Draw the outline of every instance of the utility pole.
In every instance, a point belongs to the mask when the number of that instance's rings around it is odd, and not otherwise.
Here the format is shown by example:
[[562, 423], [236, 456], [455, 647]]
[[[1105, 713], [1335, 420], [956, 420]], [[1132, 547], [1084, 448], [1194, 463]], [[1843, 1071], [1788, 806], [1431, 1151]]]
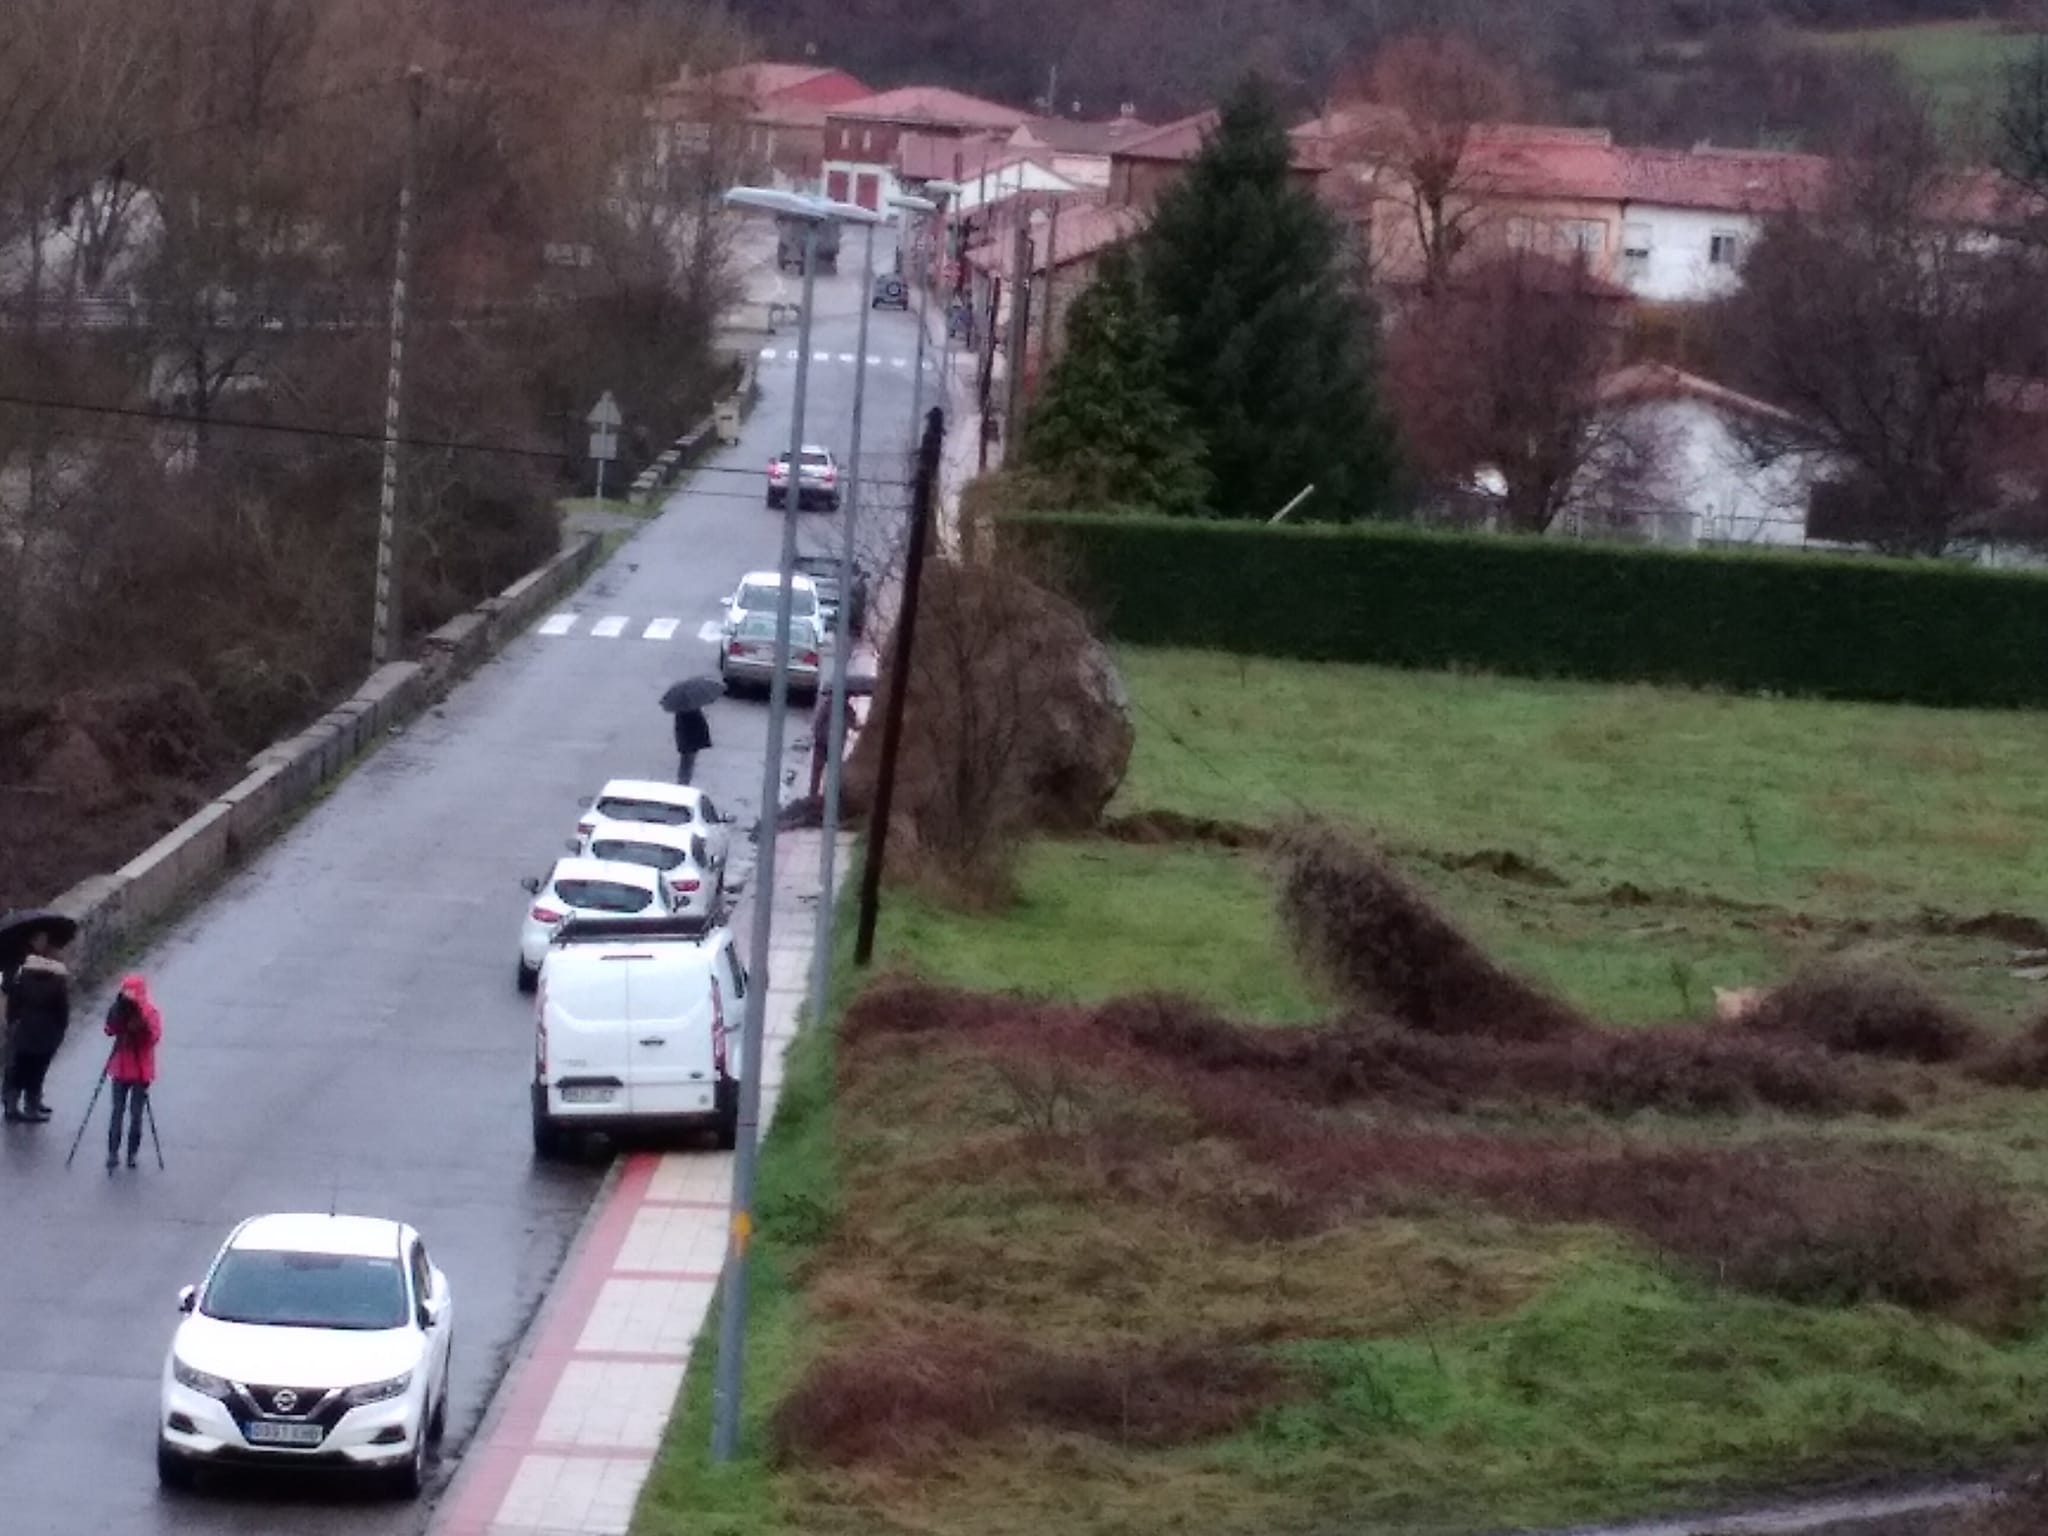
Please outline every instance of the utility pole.
[[402, 649], [403, 623], [400, 598], [398, 533], [399, 463], [412, 234], [417, 190], [416, 183], [425, 78], [421, 68], [413, 66], [407, 77], [407, 120], [398, 213], [391, 302], [390, 339], [380, 497], [372, 645], [373, 664], [380, 667], [395, 659]]
[[743, 1020], [738, 1118], [728, 1254], [721, 1283], [720, 1336], [714, 1383], [712, 1460], [727, 1464], [737, 1452], [744, 1361], [749, 1250], [754, 1229], [752, 1210], [757, 1163], [766, 995], [768, 987], [780, 805], [780, 773], [786, 714], [805, 411], [808, 385], [820, 213], [805, 216], [802, 310], [785, 494], [776, 619], [775, 667], [772, 676], [760, 800], [747, 992]]
[[944, 412], [934, 407], [927, 416], [912, 493], [910, 534], [902, 594], [896, 629], [892, 641], [892, 660], [875, 799], [870, 815], [862, 876], [854, 963], [864, 968], [871, 962], [878, 911], [879, 895], [894, 793], [897, 762], [910, 678], [921, 582], [944, 431]]
[[977, 450], [978, 473], [986, 473], [988, 466], [989, 432], [993, 391], [993, 367], [998, 317], [1005, 285], [1003, 277], [998, 273], [991, 276], [987, 321], [983, 328], [978, 386], [978, 422], [979, 440]]
[[[832, 960], [837, 835], [840, 822], [852, 634], [850, 618], [854, 594], [857, 515], [860, 510], [860, 478], [865, 380], [872, 304], [864, 304], [860, 314], [848, 465], [848, 493], [842, 517], [843, 544], [839, 565], [839, 602], [834, 625], [835, 650], [827, 732], [818, 919], [813, 946], [810, 994], [810, 1025], [817, 1028], [823, 1021]], [[865, 229], [862, 294], [871, 294], [873, 285], [874, 224]]]
[[1056, 196], [1050, 204], [1045, 263], [1040, 309], [1041, 359], [1041, 372], [1050, 371], [1057, 335], [1054, 293], [1055, 276], [1059, 258], [1058, 227], [1061, 209], [1060, 202]]

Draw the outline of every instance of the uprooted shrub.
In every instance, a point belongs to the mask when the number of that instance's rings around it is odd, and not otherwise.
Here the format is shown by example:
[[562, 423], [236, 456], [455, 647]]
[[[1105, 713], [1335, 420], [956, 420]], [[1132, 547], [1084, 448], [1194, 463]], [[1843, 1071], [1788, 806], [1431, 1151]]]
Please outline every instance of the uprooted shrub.
[[1839, 961], [1805, 971], [1761, 997], [1744, 1017], [1745, 1027], [1760, 1032], [1802, 1038], [1832, 1051], [1932, 1064], [1954, 1062], [1980, 1052], [1986, 1043], [1982, 1031], [1960, 1012], [1909, 976], [1884, 966], [1854, 965]]
[[1530, 1040], [1557, 1037], [1588, 1026], [1571, 1008], [1497, 965], [1423, 894], [1401, 877], [1381, 854], [1326, 824], [1310, 822], [1290, 830], [1282, 845], [1281, 913], [1300, 953], [1352, 1004], [1432, 1034]]
[[770, 1428], [774, 1455], [785, 1464], [833, 1466], [924, 1457], [950, 1446], [1035, 1430], [1084, 1435], [1123, 1445], [1161, 1447], [1209, 1439], [1235, 1430], [1285, 1392], [1287, 1378], [1273, 1362], [1239, 1347], [1190, 1344], [1166, 1349], [1108, 1348], [1084, 1357], [1058, 1354], [985, 1330], [936, 1325], [832, 1351], [814, 1363], [776, 1409]]
[[[1080, 610], [1009, 567], [932, 562], [924, 568], [892, 807], [892, 830], [905, 867], [929, 877], [955, 899], [999, 900], [1008, 892], [1012, 859], [1028, 830], [1080, 831], [1093, 827], [1123, 779], [1135, 737], [1120, 676]], [[866, 815], [874, 802], [881, 732], [864, 732], [848, 764], [844, 794], [853, 813]], [[878, 711], [888, 710], [890, 684], [885, 679], [874, 702]]]

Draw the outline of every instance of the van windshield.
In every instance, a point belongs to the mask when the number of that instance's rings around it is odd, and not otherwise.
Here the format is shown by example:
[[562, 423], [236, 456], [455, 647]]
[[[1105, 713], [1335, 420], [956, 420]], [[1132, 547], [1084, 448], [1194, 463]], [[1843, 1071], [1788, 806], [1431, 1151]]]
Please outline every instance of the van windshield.
[[645, 911], [653, 903], [653, 892], [636, 886], [595, 879], [564, 879], [556, 882], [554, 889], [557, 897], [569, 906], [580, 911], [622, 914], [633, 914]]

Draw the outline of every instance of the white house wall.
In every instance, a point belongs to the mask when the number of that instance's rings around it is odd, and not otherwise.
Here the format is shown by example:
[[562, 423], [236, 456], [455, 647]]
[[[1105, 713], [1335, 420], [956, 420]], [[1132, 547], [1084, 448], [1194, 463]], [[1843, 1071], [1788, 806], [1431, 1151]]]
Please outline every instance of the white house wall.
[[1659, 445], [1660, 464], [1642, 500], [1663, 514], [1659, 521], [1678, 536], [1659, 541], [1693, 546], [1799, 546], [1806, 542], [1805, 512], [1809, 488], [1817, 477], [1817, 463], [1809, 456], [1789, 456], [1761, 467], [1750, 458], [1724, 412], [1702, 401], [1686, 399], [1645, 403], [1631, 408], [1632, 419]]
[[[1761, 232], [1761, 220], [1748, 213], [1715, 212], [1635, 203], [1623, 205], [1622, 252], [1615, 275], [1640, 300], [1659, 303], [1702, 302], [1725, 296], [1739, 284], [1739, 262], [1746, 258]], [[1716, 266], [1710, 261], [1714, 236], [1730, 232], [1737, 237], [1737, 264]], [[1647, 258], [1631, 258], [1627, 253], [1638, 226], [1648, 234], [1649, 252]]]

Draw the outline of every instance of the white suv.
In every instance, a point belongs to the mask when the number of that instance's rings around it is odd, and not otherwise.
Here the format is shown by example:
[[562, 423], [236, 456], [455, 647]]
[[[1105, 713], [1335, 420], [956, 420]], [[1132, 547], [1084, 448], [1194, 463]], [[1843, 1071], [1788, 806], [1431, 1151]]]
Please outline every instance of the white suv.
[[544, 1159], [565, 1156], [585, 1132], [711, 1130], [723, 1150], [733, 1148], [737, 1134], [741, 1022], [750, 980], [727, 931], [695, 918], [650, 919], [578, 918], [558, 932], [542, 967], [536, 1016], [531, 1106], [534, 1153]]
[[616, 862], [571, 856], [558, 860], [545, 880], [531, 877], [522, 883], [532, 899], [521, 921], [517, 983], [521, 991], [532, 991], [553, 934], [566, 922], [579, 915], [664, 917], [676, 913], [680, 897], [662, 871], [639, 863]]
[[393, 1220], [341, 1215], [279, 1214], [248, 1218], [229, 1235], [201, 1285], [180, 1292], [181, 1322], [163, 1364], [158, 1432], [158, 1477], [167, 1488], [189, 1488], [201, 1467], [235, 1465], [335, 1467], [382, 1474], [405, 1497], [417, 1496], [424, 1484], [427, 1446], [439, 1440], [446, 1426], [453, 1319], [451, 1288], [414, 1229]]
[[[839, 509], [841, 496], [838, 469], [835, 459], [828, 449], [816, 444], [805, 444], [801, 451], [798, 499], [799, 511], [812, 504], [821, 505], [831, 512]], [[786, 502], [789, 476], [789, 453], [785, 450], [772, 460], [768, 469], [766, 504], [770, 509], [781, 509]]]

